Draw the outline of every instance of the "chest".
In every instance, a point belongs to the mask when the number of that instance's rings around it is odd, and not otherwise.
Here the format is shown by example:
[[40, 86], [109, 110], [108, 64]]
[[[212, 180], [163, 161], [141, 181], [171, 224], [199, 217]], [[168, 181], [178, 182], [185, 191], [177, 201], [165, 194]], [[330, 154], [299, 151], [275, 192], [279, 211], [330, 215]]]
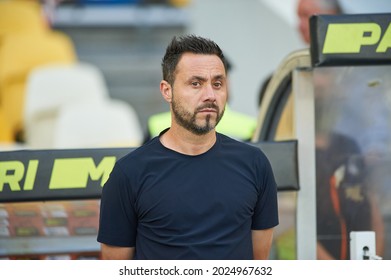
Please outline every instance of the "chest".
[[251, 218], [258, 199], [259, 183], [249, 167], [243, 166], [239, 167], [224, 163], [218, 164], [210, 162], [173, 162], [166, 165], [158, 170], [151, 168], [142, 175], [142, 184], [137, 195], [136, 205], [138, 217], [141, 223], [154, 223], [165, 226], [192, 224], [203, 224], [208, 221], [216, 223], [234, 223]]

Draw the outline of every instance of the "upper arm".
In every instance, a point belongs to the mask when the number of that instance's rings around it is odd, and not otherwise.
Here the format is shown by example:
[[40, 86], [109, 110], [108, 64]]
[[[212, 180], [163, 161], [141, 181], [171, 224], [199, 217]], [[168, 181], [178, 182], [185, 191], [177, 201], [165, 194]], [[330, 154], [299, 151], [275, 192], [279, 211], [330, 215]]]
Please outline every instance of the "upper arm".
[[129, 182], [127, 177], [117, 163], [114, 167], [102, 190], [102, 195], [101, 197], [100, 208], [99, 227], [97, 240], [101, 245], [101, 254], [103, 259], [126, 259], [133, 258], [134, 250], [130, 249], [135, 246], [137, 223], [137, 215], [134, 210], [133, 203], [133, 199], [129, 193]]
[[258, 230], [252, 230], [253, 255], [254, 259], [260, 259], [265, 260], [269, 258], [269, 255], [272, 243], [273, 235], [273, 228], [268, 228], [270, 229]]
[[101, 255], [103, 260], [126, 260], [133, 259], [134, 255], [135, 249], [134, 247], [121, 247], [104, 244], [102, 242], [101, 247]]

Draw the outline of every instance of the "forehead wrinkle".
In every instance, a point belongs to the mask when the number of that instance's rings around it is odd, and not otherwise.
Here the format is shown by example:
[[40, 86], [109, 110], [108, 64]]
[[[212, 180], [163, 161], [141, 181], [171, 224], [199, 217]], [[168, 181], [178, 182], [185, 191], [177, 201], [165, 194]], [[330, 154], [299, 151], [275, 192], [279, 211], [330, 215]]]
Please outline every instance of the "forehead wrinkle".
[[[190, 81], [193, 80], [197, 80], [204, 81], [204, 82], [209, 80], [210, 79], [206, 76], [197, 75], [193, 75], [191, 76], [186, 80]], [[218, 75], [213, 75], [211, 78], [211, 80], [225, 80], [226, 78], [226, 76], [222, 74], [216, 74]]]
[[196, 69], [201, 70], [205, 70], [210, 71], [214, 69], [217, 69], [221, 67], [224, 68], [224, 65], [222, 61], [217, 56], [211, 55], [194, 54], [190, 53], [187, 53], [182, 56], [178, 62], [177, 67], [181, 68], [180, 66], [186, 67], [186, 61], [187, 63], [191, 62], [192, 66], [191, 68], [194, 70]]
[[192, 76], [187, 80], [195, 80], [206, 81], [208, 80], [207, 77], [202, 76], [198, 75], [194, 75]]
[[176, 67], [175, 72], [175, 76], [174, 83], [181, 76], [184, 82], [192, 82], [190, 81], [196, 79], [199, 81], [205, 82], [208, 81], [215, 81], [219, 79], [225, 82], [226, 78], [226, 74], [224, 66], [220, 59], [209, 55], [187, 54], [182, 56]]

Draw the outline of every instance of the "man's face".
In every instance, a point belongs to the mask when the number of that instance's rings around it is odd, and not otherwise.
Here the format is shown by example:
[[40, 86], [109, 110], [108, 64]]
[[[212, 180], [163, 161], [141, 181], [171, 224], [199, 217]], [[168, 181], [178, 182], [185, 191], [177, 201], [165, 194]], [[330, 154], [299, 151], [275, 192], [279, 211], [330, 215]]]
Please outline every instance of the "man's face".
[[225, 69], [223, 64], [219, 57], [215, 55], [208, 55], [185, 53], [182, 56], [177, 66], [174, 84], [173, 83], [171, 105], [174, 116], [174, 122], [191, 132], [198, 135], [202, 135], [207, 133], [216, 127], [223, 115], [227, 97], [227, 79]]

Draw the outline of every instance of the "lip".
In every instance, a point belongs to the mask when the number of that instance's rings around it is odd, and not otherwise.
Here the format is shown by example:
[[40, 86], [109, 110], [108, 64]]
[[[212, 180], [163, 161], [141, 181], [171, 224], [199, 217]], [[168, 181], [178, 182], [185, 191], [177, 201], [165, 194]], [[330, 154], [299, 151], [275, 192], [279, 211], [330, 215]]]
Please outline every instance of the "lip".
[[208, 109], [203, 109], [197, 112], [202, 113], [217, 113], [217, 110], [210, 108], [206, 108]]

